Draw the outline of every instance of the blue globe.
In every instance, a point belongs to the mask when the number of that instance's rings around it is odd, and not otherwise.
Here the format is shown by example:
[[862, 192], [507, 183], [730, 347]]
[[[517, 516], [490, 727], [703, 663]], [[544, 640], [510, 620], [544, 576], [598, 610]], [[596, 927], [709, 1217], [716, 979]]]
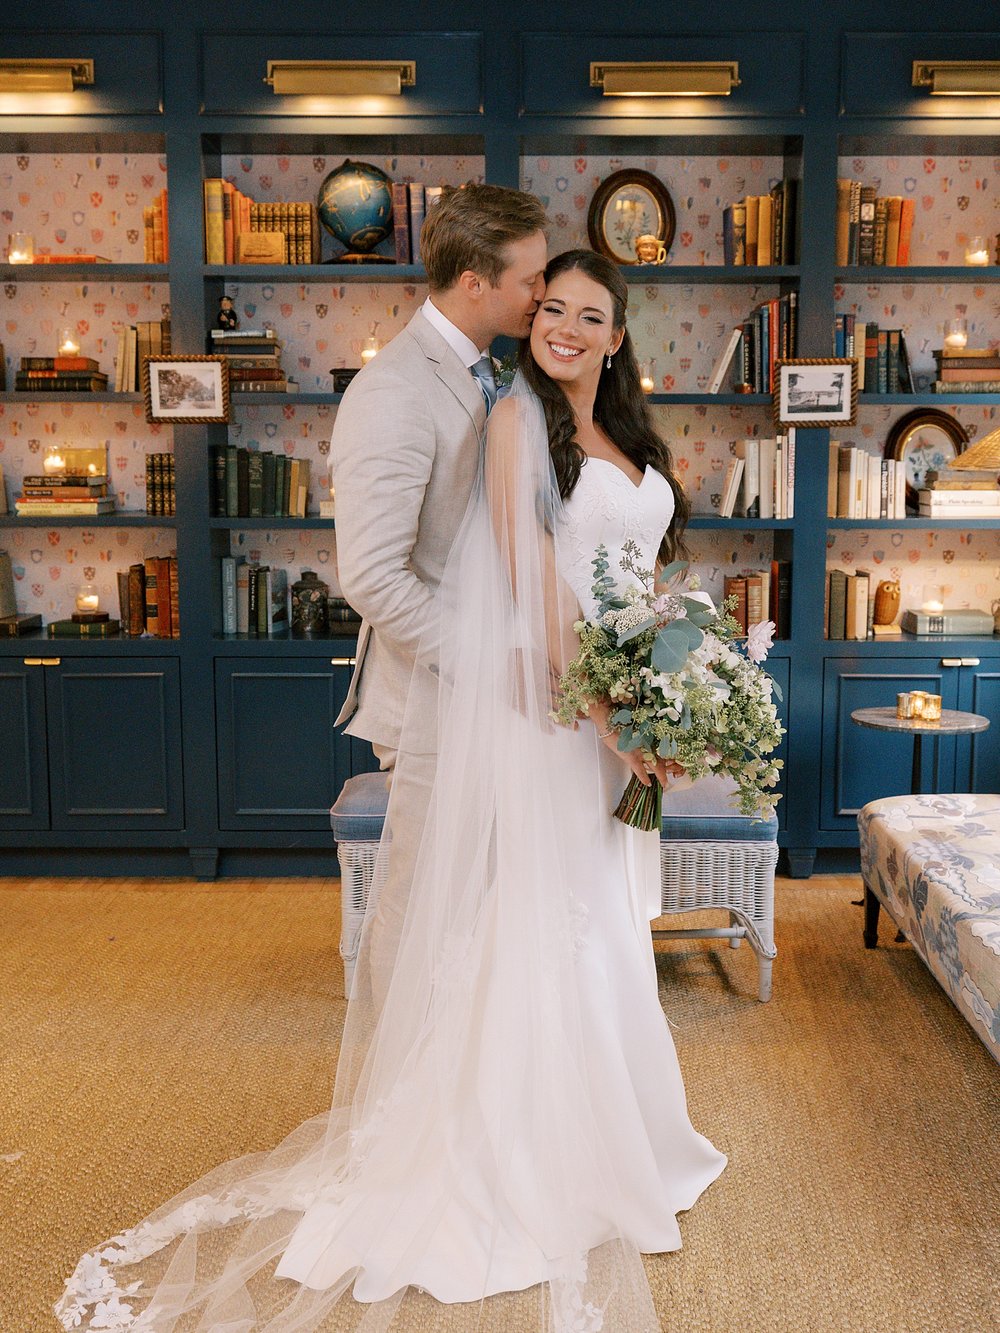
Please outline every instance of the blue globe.
[[317, 204], [319, 218], [325, 229], [351, 252], [367, 253], [393, 232], [391, 180], [381, 169], [369, 163], [346, 160], [343, 164], [327, 176], [320, 187]]

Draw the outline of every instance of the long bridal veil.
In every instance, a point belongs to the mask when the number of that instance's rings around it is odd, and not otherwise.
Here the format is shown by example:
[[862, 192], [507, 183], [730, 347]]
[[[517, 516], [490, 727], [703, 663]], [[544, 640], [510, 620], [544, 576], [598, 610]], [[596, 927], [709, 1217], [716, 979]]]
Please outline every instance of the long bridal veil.
[[[83, 1258], [56, 1310], [66, 1328], [229, 1332], [411, 1328], [429, 1294], [449, 1304], [430, 1328], [471, 1329], [491, 1326], [493, 1294], [522, 1291], [522, 1297], [496, 1296], [501, 1326], [565, 1333], [650, 1333], [659, 1328], [637, 1245], [624, 1235], [628, 1186], [616, 1170], [591, 1057], [592, 1025], [577, 965], [586, 926], [576, 891], [590, 836], [607, 817], [593, 766], [579, 763], [580, 737], [551, 723], [554, 679], [571, 646], [577, 603], [561, 580], [562, 508], [550, 466], [543, 415], [537, 399], [519, 384], [493, 412], [482, 473], [436, 598], [437, 619], [422, 644], [410, 694], [384, 837], [364, 929], [330, 1110], [305, 1123], [273, 1151], [225, 1164], [131, 1229]], [[408, 884], [383, 873], [395, 830], [417, 849]], [[502, 1318], [507, 1300], [519, 1300], [516, 1317]]]

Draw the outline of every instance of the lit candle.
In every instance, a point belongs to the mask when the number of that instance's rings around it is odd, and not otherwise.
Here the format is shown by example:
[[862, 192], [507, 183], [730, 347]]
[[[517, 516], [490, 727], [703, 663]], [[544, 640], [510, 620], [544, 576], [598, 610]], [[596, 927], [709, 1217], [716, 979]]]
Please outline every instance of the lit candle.
[[960, 350], [965, 348], [968, 340], [967, 321], [961, 317], [945, 321], [944, 344], [945, 349]]
[[55, 475], [64, 473], [66, 469], [66, 463], [64, 457], [56, 446], [51, 446], [47, 451], [43, 459], [43, 472], [50, 475]]
[[924, 601], [921, 608], [924, 613], [932, 615], [940, 614], [944, 611], [944, 606], [942, 601], [935, 599], [929, 599]]
[[80, 351], [80, 342], [71, 329], [67, 328], [61, 331], [59, 336], [58, 351], [58, 356], [77, 356]]
[[645, 394], [652, 394], [655, 390], [655, 359], [651, 359], [640, 362], [640, 387]]
[[965, 264], [971, 266], [985, 266], [989, 264], [989, 253], [985, 238], [981, 236], [974, 236], [969, 239], [965, 252]]
[[98, 592], [90, 585], [83, 585], [76, 597], [76, 609], [80, 612], [98, 612], [100, 608], [100, 601]]
[[380, 349], [380, 344], [376, 332], [378, 325], [378, 321], [372, 323], [369, 335], [364, 344], [361, 351], [361, 355], [362, 367], [368, 364], [377, 354]]
[[33, 262], [33, 238], [25, 232], [15, 232], [8, 237], [7, 261], [11, 264], [29, 264]]

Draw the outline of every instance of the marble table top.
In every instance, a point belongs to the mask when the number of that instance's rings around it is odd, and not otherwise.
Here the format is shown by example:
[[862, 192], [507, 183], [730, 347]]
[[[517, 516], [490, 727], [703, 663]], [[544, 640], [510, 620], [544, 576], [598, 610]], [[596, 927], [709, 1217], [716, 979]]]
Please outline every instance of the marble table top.
[[850, 720], [862, 726], [877, 729], [910, 733], [947, 734], [973, 733], [986, 730], [991, 721], [985, 716], [957, 710], [942, 709], [940, 721], [921, 718], [897, 718], [895, 706], [861, 708], [852, 711]]

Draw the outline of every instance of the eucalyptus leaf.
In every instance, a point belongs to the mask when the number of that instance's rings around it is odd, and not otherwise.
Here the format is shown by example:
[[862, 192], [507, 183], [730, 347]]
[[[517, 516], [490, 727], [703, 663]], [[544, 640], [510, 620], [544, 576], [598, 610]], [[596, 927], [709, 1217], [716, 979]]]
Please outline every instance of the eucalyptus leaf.
[[704, 638], [702, 630], [688, 619], [679, 619], [671, 622], [661, 633], [669, 633], [682, 636], [690, 651], [700, 646]]
[[610, 717], [609, 721], [616, 726], [621, 726], [632, 721], [632, 709], [625, 707], [619, 709]]
[[685, 636], [670, 636], [669, 627], [658, 635], [652, 647], [651, 656], [652, 664], [656, 671], [669, 675], [682, 669], [688, 657], [688, 645]]
[[688, 561], [673, 561], [664, 568], [657, 579], [655, 584], [659, 585], [670, 581], [676, 575], [688, 567]]
[[650, 616], [638, 625], [626, 631], [618, 636], [617, 642], [619, 647], [635, 638], [649, 629], [656, 625], [656, 617]]

